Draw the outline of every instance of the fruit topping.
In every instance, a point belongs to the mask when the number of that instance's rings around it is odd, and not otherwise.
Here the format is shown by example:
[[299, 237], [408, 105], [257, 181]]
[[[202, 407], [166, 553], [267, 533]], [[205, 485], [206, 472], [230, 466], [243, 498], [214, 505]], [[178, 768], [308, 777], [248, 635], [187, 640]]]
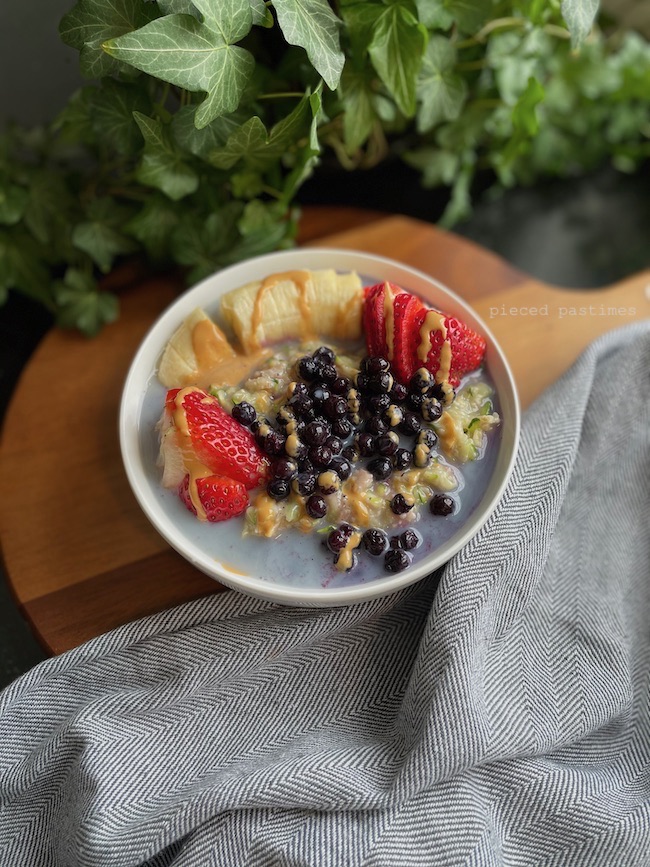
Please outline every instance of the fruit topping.
[[[413, 410], [419, 409], [418, 394], [428, 396], [428, 390], [435, 384], [449, 383], [452, 387], [458, 386], [463, 375], [476, 369], [482, 362], [486, 346], [484, 338], [456, 317], [428, 308], [415, 296], [387, 282], [365, 289], [363, 319], [367, 350], [370, 356], [378, 356], [389, 361], [394, 375], [399, 384], [408, 385], [412, 400], [408, 401]], [[367, 369], [364, 373], [373, 383], [373, 374]], [[379, 381], [374, 379], [376, 389], [380, 390]], [[435, 396], [440, 400], [445, 396], [441, 393]]]
[[[204, 513], [205, 519], [210, 522], [221, 522], [240, 515], [245, 511], [248, 505], [248, 498], [245, 486], [240, 482], [218, 475], [212, 475], [196, 479], [196, 487], [200, 505]], [[179, 496], [190, 511], [197, 515], [197, 511], [190, 494], [190, 476], [186, 475], [179, 488]]]
[[268, 476], [269, 462], [259, 448], [253, 436], [224, 410], [217, 399], [196, 386], [183, 389], [172, 389], [167, 396], [167, 407], [172, 406], [172, 422], [177, 431], [178, 445], [189, 461], [198, 461], [208, 469], [209, 473], [225, 476], [240, 482], [248, 489], [259, 486]]

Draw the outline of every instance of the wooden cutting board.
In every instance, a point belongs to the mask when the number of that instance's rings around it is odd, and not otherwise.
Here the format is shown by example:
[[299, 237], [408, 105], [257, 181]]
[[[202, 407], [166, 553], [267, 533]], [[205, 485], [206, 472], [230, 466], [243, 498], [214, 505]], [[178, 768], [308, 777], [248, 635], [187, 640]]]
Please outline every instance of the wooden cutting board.
[[[117, 436], [117, 417], [122, 385], [136, 348], [157, 315], [172, 301], [180, 287], [174, 279], [140, 277], [122, 289], [122, 315], [93, 341], [61, 330], [50, 331], [27, 365], [7, 413], [0, 453], [0, 536], [7, 575], [20, 608], [48, 652], [59, 653], [123, 623], [224, 588], [191, 567], [164, 542], [142, 514], [130, 490], [122, 467]], [[311, 216], [312, 244], [362, 250], [394, 258], [431, 274], [468, 300], [485, 319], [509, 358], [524, 407], [568, 368], [583, 348], [599, 334], [650, 315], [650, 270], [603, 289], [590, 291], [558, 289], [523, 274], [493, 254], [457, 236], [408, 218], [360, 214], [344, 209], [323, 209]], [[332, 235], [330, 231], [360, 222], [364, 224]]]

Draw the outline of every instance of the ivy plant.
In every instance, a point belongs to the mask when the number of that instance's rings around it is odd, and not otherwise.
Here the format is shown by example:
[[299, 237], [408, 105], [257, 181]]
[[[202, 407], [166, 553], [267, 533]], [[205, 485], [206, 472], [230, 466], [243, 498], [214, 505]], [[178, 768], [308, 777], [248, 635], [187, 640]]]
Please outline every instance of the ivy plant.
[[89, 79], [52, 123], [40, 129], [9, 128], [0, 138], [0, 302], [11, 289], [30, 295], [51, 310], [59, 324], [91, 335], [118, 316], [118, 300], [102, 288], [101, 277], [125, 257], [143, 254], [154, 268], [180, 268], [189, 284], [237, 260], [291, 245], [296, 235], [296, 192], [327, 150], [336, 155], [344, 171], [362, 170], [393, 154], [421, 170], [424, 186], [448, 185], [451, 193], [443, 224], [452, 225], [469, 214], [475, 172], [487, 169], [501, 186], [529, 183], [539, 177], [587, 170], [610, 158], [622, 170], [633, 171], [650, 151], [650, 46], [639, 34], [619, 32], [612, 22], [596, 21], [598, 0], [337, 0], [111, 0], [78, 0], [60, 23], [60, 38], [79, 51], [81, 73]]

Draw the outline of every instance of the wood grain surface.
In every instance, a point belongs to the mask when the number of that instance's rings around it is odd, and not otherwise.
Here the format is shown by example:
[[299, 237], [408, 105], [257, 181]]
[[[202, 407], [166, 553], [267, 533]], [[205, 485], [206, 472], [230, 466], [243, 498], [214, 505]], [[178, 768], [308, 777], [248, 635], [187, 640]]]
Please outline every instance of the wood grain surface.
[[[57, 654], [120, 624], [224, 588], [192, 567], [167, 546], [140, 511], [123, 473], [117, 434], [118, 407], [123, 383], [137, 346], [158, 314], [173, 300], [180, 286], [175, 278], [145, 277], [140, 266], [120, 276], [122, 313], [119, 321], [92, 340], [54, 329], [43, 340], [24, 371], [6, 416], [0, 453], [0, 535], [5, 566], [16, 601], [46, 649]], [[406, 217], [386, 217], [373, 212], [323, 208], [314, 210], [303, 228], [302, 240], [308, 244], [356, 249], [392, 257], [434, 276], [469, 301], [484, 318], [506, 353], [517, 381], [524, 407], [566, 370], [591, 339], [618, 326], [650, 316], [650, 270], [608, 288], [590, 291], [559, 289], [530, 278], [491, 253], [459, 237]]]

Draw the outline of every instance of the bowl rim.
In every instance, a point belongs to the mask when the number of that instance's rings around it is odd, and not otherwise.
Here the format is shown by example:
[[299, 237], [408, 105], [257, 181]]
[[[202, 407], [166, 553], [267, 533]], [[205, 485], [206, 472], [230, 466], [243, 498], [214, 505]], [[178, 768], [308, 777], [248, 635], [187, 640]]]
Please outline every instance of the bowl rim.
[[[131, 362], [123, 387], [119, 413], [119, 437], [122, 460], [130, 487], [146, 517], [167, 543], [200, 571], [222, 584], [252, 596], [287, 605], [316, 607], [353, 604], [393, 593], [415, 583], [445, 564], [483, 527], [501, 499], [512, 473], [518, 450], [521, 424], [520, 402], [513, 374], [503, 351], [487, 325], [466, 301], [434, 277], [392, 258], [362, 251], [332, 247], [303, 247], [285, 251], [278, 251], [251, 258], [219, 270], [183, 292], [157, 317], [144, 336]], [[225, 291], [277, 271], [300, 268], [334, 268], [339, 271], [352, 270], [372, 277], [374, 268], [382, 269], [377, 278], [403, 284], [405, 278], [434, 287], [444, 295], [446, 312], [460, 313], [484, 335], [488, 344], [487, 368], [492, 375], [503, 411], [507, 406], [507, 426], [502, 433], [499, 454], [484, 495], [468, 519], [453, 536], [421, 561], [401, 572], [348, 587], [336, 588], [305, 588], [271, 583], [262, 577], [238, 573], [202, 551], [197, 545], [174, 532], [174, 525], [149, 490], [141, 458], [138, 425], [147, 384], [155, 372], [157, 362], [168, 339], [185, 316], [198, 306], [209, 306], [210, 302], [193, 300], [206, 293], [214, 282], [225, 285], [214, 294], [215, 303]], [[407, 291], [422, 294], [409, 283]], [[495, 488], [493, 483], [498, 471], [501, 478]], [[500, 368], [497, 384], [494, 367]], [[153, 355], [157, 361], [151, 366], [150, 362]]]

